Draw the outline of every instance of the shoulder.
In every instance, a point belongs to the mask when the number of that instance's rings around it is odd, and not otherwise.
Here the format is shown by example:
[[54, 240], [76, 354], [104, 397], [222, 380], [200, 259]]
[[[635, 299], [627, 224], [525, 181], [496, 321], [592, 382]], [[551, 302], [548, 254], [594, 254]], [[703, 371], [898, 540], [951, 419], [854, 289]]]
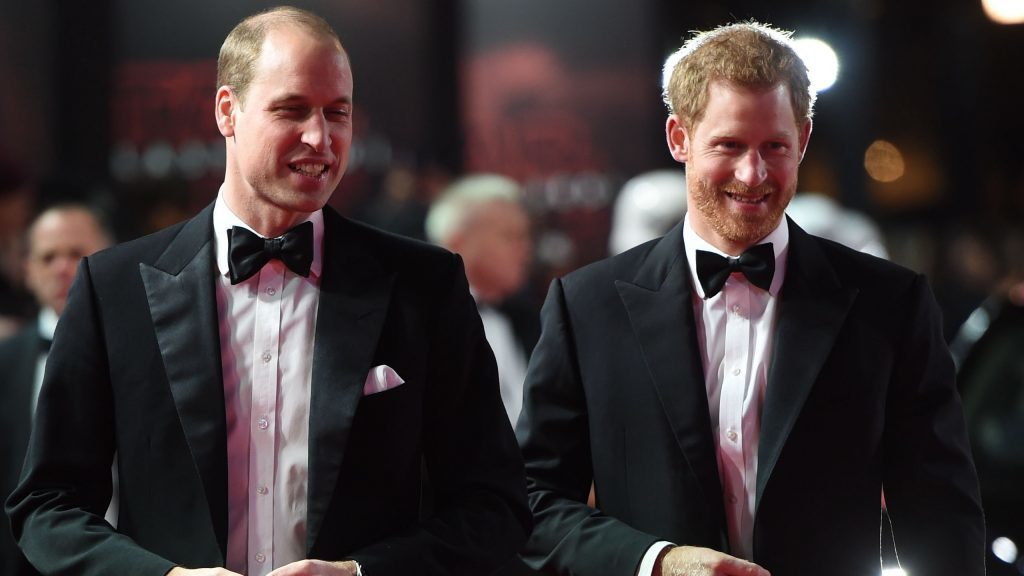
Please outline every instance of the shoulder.
[[801, 232], [791, 237], [787, 274], [784, 292], [791, 286], [790, 274], [794, 275], [793, 282], [814, 284], [827, 291], [833, 289], [851, 290], [858, 294], [858, 302], [871, 309], [900, 317], [907, 311], [922, 303], [934, 300], [928, 281], [923, 274], [891, 261], [861, 252], [833, 241]]
[[[167, 247], [179, 237], [188, 224], [202, 225], [203, 212], [191, 219], [140, 237], [122, 242], [87, 257], [91, 267], [105, 270], [111, 270], [126, 265], [142, 263], [151, 263], [157, 260]], [[208, 224], [203, 240], [209, 239], [212, 227]]]
[[347, 218], [330, 209], [324, 209], [326, 233], [332, 236], [331, 244], [343, 251], [350, 251], [389, 273], [400, 275], [411, 275], [425, 282], [461, 268], [461, 258], [444, 248], [419, 240], [391, 233], [358, 221]]
[[38, 339], [35, 321], [29, 321], [15, 332], [4, 339], [0, 340], [0, 364], [6, 364], [24, 357], [24, 350], [29, 343], [35, 344], [37, 337]]
[[[644, 266], [651, 263], [652, 258], [656, 258], [654, 253], [659, 244], [664, 239], [654, 239], [634, 247], [624, 252], [585, 265], [565, 275], [562, 279], [567, 286], [575, 286], [592, 288], [603, 284], [613, 286], [616, 280], [632, 281]], [[680, 261], [682, 255], [680, 251], [679, 256]], [[667, 264], [676, 263], [672, 261]]]
[[[897, 263], [869, 254], [854, 249], [834, 241], [807, 234], [806, 239], [817, 247], [835, 272], [843, 284], [866, 288], [879, 287], [880, 282], [889, 287], [912, 284], [923, 279], [923, 275]], [[796, 244], [798, 250], [800, 245]]]

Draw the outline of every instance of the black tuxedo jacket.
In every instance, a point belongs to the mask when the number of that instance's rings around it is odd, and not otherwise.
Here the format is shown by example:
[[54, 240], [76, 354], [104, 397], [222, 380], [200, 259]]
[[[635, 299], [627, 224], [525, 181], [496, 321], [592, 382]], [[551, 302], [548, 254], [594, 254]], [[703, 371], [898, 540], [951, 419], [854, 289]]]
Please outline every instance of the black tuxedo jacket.
[[[879, 574], [879, 495], [884, 484], [902, 565], [911, 574], [961, 576], [983, 574], [984, 530], [980, 501], [950, 359], [942, 339], [939, 312], [923, 277], [890, 263], [811, 236], [790, 222], [790, 248], [775, 330], [773, 355], [762, 412], [752, 559], [776, 576]], [[665, 237], [553, 281], [542, 312], [543, 332], [528, 371], [523, 415], [516, 430], [527, 468], [529, 498], [536, 526], [524, 554], [530, 563], [563, 574], [632, 576], [646, 550], [658, 539], [728, 551], [727, 531], [692, 302], [693, 295], [679, 224]], [[597, 510], [584, 505], [592, 480], [596, 486]]]
[[[15, 488], [22, 468], [31, 428], [31, 399], [40, 351], [37, 321], [32, 321], [0, 344], [0, 459], [0, 497], [5, 499]], [[32, 576], [37, 574], [27, 562], [14, 541], [8, 524], [5, 520], [0, 528], [0, 574], [7, 576]]]
[[[355, 558], [369, 574], [483, 574], [513, 554], [525, 540], [530, 525], [521, 460], [500, 401], [495, 366], [458, 258], [448, 252], [351, 222], [325, 208], [324, 263], [315, 337], [310, 413], [307, 557], [331, 560]], [[161, 576], [175, 564], [191, 567], [223, 566], [227, 536], [227, 484], [225, 414], [215, 288], [216, 270], [211, 207], [185, 223], [84, 259], [51, 350], [22, 482], [7, 504], [14, 532], [27, 556], [43, 573], [82, 576], [120, 574]], [[370, 368], [384, 363], [394, 368], [406, 384], [364, 398], [361, 391]], [[120, 513], [116, 532], [101, 519], [110, 496], [110, 464], [116, 451], [120, 478]]]

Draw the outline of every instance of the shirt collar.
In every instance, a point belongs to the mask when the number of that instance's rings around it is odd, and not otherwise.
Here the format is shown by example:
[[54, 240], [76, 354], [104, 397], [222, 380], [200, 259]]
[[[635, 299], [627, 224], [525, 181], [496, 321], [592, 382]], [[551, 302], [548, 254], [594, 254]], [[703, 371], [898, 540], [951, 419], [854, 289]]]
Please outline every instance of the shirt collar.
[[[698, 279], [696, 268], [696, 250], [702, 250], [728, 257], [734, 257], [739, 256], [727, 254], [712, 245], [698, 235], [691, 225], [689, 211], [684, 215], [683, 237], [686, 256], [693, 287], [700, 298], [705, 299], [704, 291]], [[772, 296], [777, 296], [782, 286], [785, 277], [789, 239], [789, 230], [786, 217], [784, 215], [778, 226], [769, 234], [756, 243], [772, 242], [776, 263], [772, 282], [769, 292]]]
[[[229, 276], [227, 231], [234, 226], [241, 226], [263, 237], [240, 218], [226, 205], [222, 188], [218, 194], [213, 210], [213, 218], [214, 240], [216, 250], [218, 271], [223, 276]], [[322, 261], [324, 228], [323, 209], [312, 212], [307, 220], [312, 222], [314, 231], [313, 258], [310, 270], [311, 277], [320, 277], [322, 269]]]

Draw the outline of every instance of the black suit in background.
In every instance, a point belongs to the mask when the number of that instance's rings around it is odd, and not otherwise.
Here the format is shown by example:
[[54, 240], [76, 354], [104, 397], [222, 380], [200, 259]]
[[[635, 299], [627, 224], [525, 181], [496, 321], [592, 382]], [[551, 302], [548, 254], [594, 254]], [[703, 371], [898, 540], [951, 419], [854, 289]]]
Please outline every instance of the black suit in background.
[[[790, 222], [788, 266], [780, 297], [771, 366], [762, 408], [752, 560], [777, 576], [862, 576], [879, 574], [879, 494], [884, 485], [902, 565], [911, 575], [968, 576], [983, 574], [984, 530], [980, 500], [950, 358], [943, 341], [938, 310], [923, 277], [890, 263], [811, 236]], [[729, 552], [727, 530], [692, 301], [692, 288], [679, 224], [666, 236], [553, 281], [542, 312], [543, 332], [528, 369], [524, 410], [516, 430], [527, 467], [529, 497], [536, 527], [523, 555], [533, 564], [564, 575], [632, 576], [648, 548], [659, 539]], [[584, 505], [592, 479], [596, 488], [597, 510]]]
[[[31, 429], [32, 394], [40, 352], [40, 337], [37, 323], [32, 321], [6, 340], [0, 343], [0, 448], [0, 497], [5, 499], [15, 489], [22, 467]], [[24, 558], [11, 534], [9, 524], [5, 517], [0, 530], [0, 573], [4, 576], [33, 576], [38, 574]]]
[[[368, 228], [325, 209], [324, 259], [315, 340], [310, 409], [307, 553], [309, 558], [358, 560], [367, 574], [485, 574], [519, 548], [530, 530], [521, 461], [499, 398], [495, 367], [458, 258], [444, 250]], [[46, 573], [82, 576], [122, 574], [163, 576], [175, 563], [187, 566], [223, 566], [227, 536], [227, 485], [225, 415], [214, 279], [216, 272], [210, 206], [190, 221], [84, 259], [55, 338], [22, 482], [7, 506], [26, 554]], [[364, 397], [361, 392], [369, 369], [387, 363], [406, 381], [395, 389]], [[121, 481], [119, 534], [101, 519], [110, 494], [109, 465], [116, 450]]]

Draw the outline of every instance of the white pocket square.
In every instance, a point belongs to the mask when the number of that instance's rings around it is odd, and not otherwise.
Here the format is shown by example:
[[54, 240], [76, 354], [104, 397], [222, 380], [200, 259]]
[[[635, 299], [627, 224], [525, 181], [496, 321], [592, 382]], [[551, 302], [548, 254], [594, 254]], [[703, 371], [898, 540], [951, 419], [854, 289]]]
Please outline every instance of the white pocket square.
[[371, 369], [367, 375], [363, 389], [363, 395], [365, 396], [389, 390], [397, 387], [405, 382], [394, 369], [386, 365], [380, 365]]

